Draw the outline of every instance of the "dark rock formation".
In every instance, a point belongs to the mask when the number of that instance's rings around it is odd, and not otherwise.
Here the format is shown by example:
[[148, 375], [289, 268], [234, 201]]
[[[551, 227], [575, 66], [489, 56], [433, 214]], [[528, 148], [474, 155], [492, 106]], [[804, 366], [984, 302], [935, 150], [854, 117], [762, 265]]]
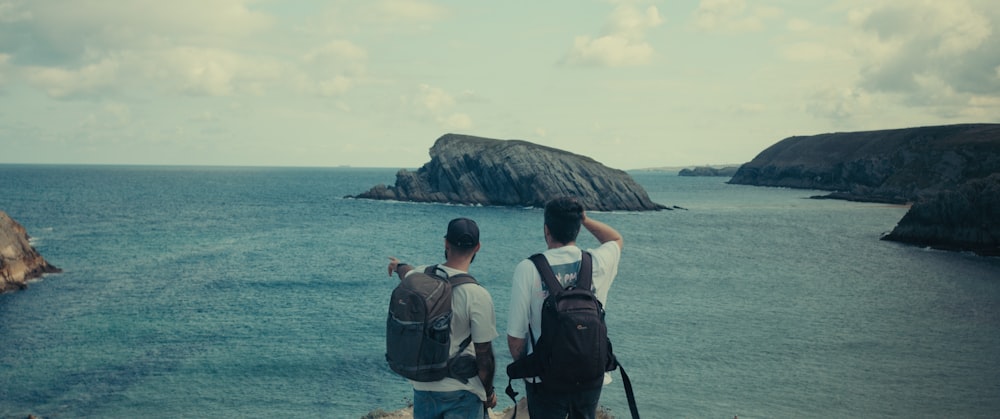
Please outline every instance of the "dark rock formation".
[[738, 170], [740, 166], [730, 166], [719, 168], [707, 166], [699, 166], [692, 169], [686, 168], [679, 171], [678, 176], [699, 176], [722, 177], [732, 177]]
[[431, 160], [415, 172], [401, 170], [397, 173], [395, 186], [378, 185], [354, 198], [496, 206], [521, 206], [542, 207], [546, 201], [558, 195], [569, 195], [577, 197], [587, 210], [621, 210], [636, 211], [669, 209], [650, 200], [645, 190], [624, 171], [609, 168], [590, 158], [520, 140], [501, 140], [453, 134], [446, 134], [438, 139], [430, 150]]
[[952, 189], [970, 179], [982, 178], [1000, 171], [1000, 124], [964, 124], [956, 125], [790, 137], [779, 142], [765, 150], [738, 170], [729, 183], [836, 191], [827, 197], [872, 202], [903, 203], [916, 201], [918, 194]]
[[742, 166], [728, 183], [827, 190], [835, 191], [819, 198], [849, 199], [858, 202], [915, 203], [897, 226], [885, 239], [950, 250], [969, 250], [986, 255], [997, 255], [1000, 235], [1000, 187], [997, 182], [1000, 171], [1000, 124], [963, 124], [849, 133], [839, 133], [787, 138], [765, 150], [750, 162]]
[[60, 270], [46, 262], [30, 244], [28, 236], [24, 228], [5, 213], [0, 210], [0, 292], [26, 288], [28, 280], [39, 277], [45, 273], [51, 273], [60, 272]]
[[914, 204], [890, 234], [886, 235], [882, 239], [947, 250], [970, 250], [982, 255], [1000, 256], [1000, 173], [996, 173], [988, 177], [969, 181], [955, 190], [946, 190], [924, 196]]

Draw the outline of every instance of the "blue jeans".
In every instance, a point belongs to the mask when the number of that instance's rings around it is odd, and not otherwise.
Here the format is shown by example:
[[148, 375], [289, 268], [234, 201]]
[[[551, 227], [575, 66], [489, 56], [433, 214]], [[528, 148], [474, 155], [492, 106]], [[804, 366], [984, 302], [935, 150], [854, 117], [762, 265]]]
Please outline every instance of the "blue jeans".
[[414, 410], [414, 419], [484, 419], [484, 404], [476, 394], [466, 391], [439, 392], [414, 390], [413, 406]]
[[541, 384], [526, 383], [526, 395], [530, 419], [547, 419], [556, 418], [561, 419], [569, 417], [571, 419], [595, 419], [602, 387], [591, 390], [573, 393], [560, 393], [546, 391]]

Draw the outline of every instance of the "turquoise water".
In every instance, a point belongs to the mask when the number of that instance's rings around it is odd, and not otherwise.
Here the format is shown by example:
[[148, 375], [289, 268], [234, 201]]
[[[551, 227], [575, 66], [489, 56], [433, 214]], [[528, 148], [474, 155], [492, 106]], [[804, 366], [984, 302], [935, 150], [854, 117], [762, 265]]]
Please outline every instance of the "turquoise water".
[[[0, 208], [26, 227], [40, 253], [66, 272], [33, 283], [27, 291], [0, 295], [0, 417], [126, 418], [135, 417], [358, 417], [376, 408], [393, 409], [405, 406], [412, 394], [408, 384], [385, 367], [382, 338], [387, 298], [395, 282], [383, 270], [390, 254], [415, 264], [441, 260], [444, 228], [449, 219], [464, 215], [480, 222], [483, 246], [472, 271], [495, 297], [500, 331], [505, 329], [510, 274], [516, 261], [543, 247], [540, 210], [367, 201], [341, 198], [394, 180], [394, 169], [35, 166], [0, 165]], [[1000, 259], [916, 248], [877, 240], [905, 214], [904, 208], [872, 204], [803, 199], [817, 192], [727, 185], [722, 178], [689, 178], [660, 173], [634, 173], [655, 201], [688, 209], [650, 213], [595, 213], [590, 215], [614, 226], [626, 237], [622, 266], [609, 298], [609, 326], [616, 351], [633, 380], [641, 412], [647, 417], [733, 418], [866, 417], [995, 417], [1000, 403]], [[613, 413], [628, 414], [618, 375], [601, 400]], [[494, 342], [500, 367], [496, 385], [507, 384], [502, 368], [510, 361], [504, 338]], [[582, 245], [597, 245], [585, 236]]]

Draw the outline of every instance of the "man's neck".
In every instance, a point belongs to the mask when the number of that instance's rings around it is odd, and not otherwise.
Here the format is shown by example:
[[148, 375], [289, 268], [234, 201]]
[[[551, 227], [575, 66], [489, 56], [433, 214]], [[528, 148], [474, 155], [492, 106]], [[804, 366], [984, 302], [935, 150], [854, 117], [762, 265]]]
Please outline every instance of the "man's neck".
[[442, 265], [454, 269], [462, 271], [468, 272], [471, 264], [471, 260], [462, 259], [464, 260], [448, 260]]
[[549, 242], [548, 245], [548, 249], [555, 249], [564, 247], [569, 246], [574, 246], [576, 245], [575, 241], [574, 241], [567, 243]]

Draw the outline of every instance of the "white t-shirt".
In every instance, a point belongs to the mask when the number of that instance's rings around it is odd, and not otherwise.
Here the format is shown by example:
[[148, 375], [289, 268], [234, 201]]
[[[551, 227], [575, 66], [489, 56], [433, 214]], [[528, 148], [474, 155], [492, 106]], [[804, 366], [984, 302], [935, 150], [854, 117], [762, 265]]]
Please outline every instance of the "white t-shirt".
[[[450, 339], [451, 347], [449, 353], [451, 357], [456, 355], [462, 342], [471, 335], [473, 341], [463, 352], [475, 356], [474, 343], [483, 343], [490, 342], [499, 336], [497, 330], [493, 302], [489, 293], [484, 287], [472, 284], [465, 284], [453, 288], [452, 303], [451, 335]], [[434, 382], [422, 382], [409, 380], [415, 390], [444, 392], [466, 390], [478, 395], [481, 400], [486, 401], [486, 393], [483, 385], [478, 376], [474, 376], [464, 384], [457, 379], [447, 378]], [[439, 265], [449, 276], [466, 273], [443, 265]], [[422, 272], [427, 266], [418, 266], [409, 272]]]
[[[516, 267], [513, 274], [512, 289], [508, 322], [508, 335], [527, 340], [528, 353], [532, 353], [529, 325], [536, 341], [541, 336], [541, 307], [549, 292], [531, 259], [524, 259]], [[617, 274], [621, 252], [617, 242], [609, 241], [594, 249], [587, 249], [592, 255], [592, 273], [593, 288], [597, 297], [606, 308], [609, 289]], [[575, 284], [580, 265], [582, 250], [578, 247], [573, 245], [546, 250], [543, 254], [551, 265], [557, 279], [564, 287]]]

